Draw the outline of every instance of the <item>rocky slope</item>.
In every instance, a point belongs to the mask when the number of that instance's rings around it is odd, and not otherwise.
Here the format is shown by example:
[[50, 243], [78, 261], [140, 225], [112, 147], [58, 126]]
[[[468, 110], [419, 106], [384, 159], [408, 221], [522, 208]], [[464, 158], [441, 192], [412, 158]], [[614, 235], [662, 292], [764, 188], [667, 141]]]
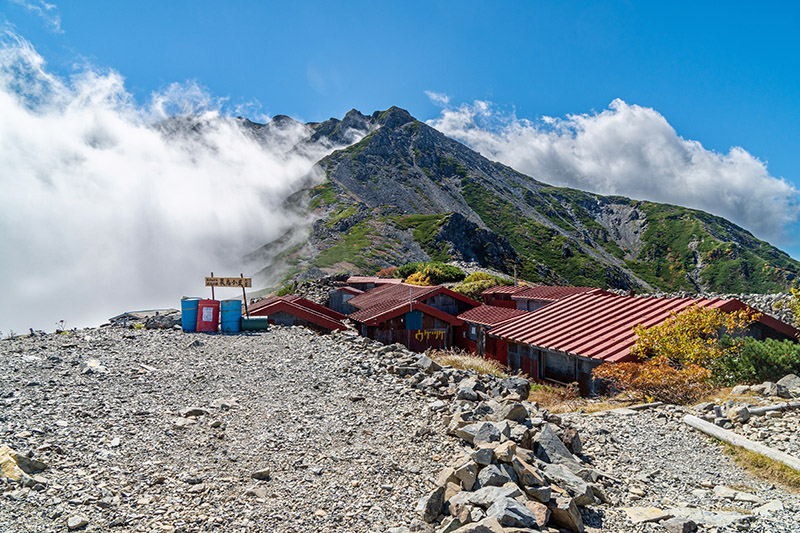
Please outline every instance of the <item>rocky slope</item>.
[[307, 206], [317, 219], [309, 235], [301, 228], [283, 238], [283, 245], [264, 248], [261, 259], [269, 257], [270, 267], [286, 266], [289, 276], [308, 269], [329, 272], [344, 271], [370, 273], [378, 269], [417, 260], [467, 260], [510, 273], [515, 265], [523, 278], [537, 282], [621, 288], [734, 292], [769, 292], [786, 288], [800, 272], [800, 263], [727, 220], [688, 208], [588, 193], [572, 189], [552, 187], [484, 157], [417, 120], [400, 108], [394, 108], [368, 116], [353, 110], [342, 120], [313, 125], [315, 136], [334, 135], [344, 127], [370, 132], [363, 139], [320, 160], [319, 167], [328, 176], [325, 182], [294, 197], [295, 206]]
[[[665, 531], [667, 513], [704, 524], [702, 531], [800, 532], [796, 518], [800, 505], [797, 496], [753, 478], [734, 465], [720, 447], [679, 423], [686, 410], [666, 405], [653, 410], [555, 416], [521, 399], [520, 382], [443, 368], [397, 346], [385, 346], [349, 333], [321, 336], [300, 328], [276, 327], [262, 333], [235, 335], [184, 334], [178, 330], [142, 330], [113, 327], [0, 341], [0, 368], [5, 379], [0, 387], [0, 443], [18, 452], [19, 463], [32, 470], [17, 481], [0, 478], [0, 523], [5, 531], [275, 531], [422, 532], [454, 530], [451, 511], [433, 516], [417, 505], [435, 491], [458, 457], [474, 457], [476, 441], [492, 445], [492, 454], [481, 452], [475, 479], [491, 488], [520, 454], [547, 474], [548, 484], [559, 474], [572, 482], [553, 501], [581, 496], [574, 492], [583, 483], [585, 495], [578, 510], [586, 531]], [[528, 499], [518, 487], [515, 503], [503, 501], [493, 512], [492, 503], [462, 505], [466, 531], [532, 531], [536, 529], [479, 529]], [[642, 515], [644, 506], [661, 509], [659, 524], [639, 521]], [[550, 463], [562, 462], [592, 480], [579, 482]], [[792, 443], [798, 429], [788, 421], [781, 427]], [[543, 499], [544, 490], [559, 491], [552, 485], [527, 488]], [[564, 454], [562, 440], [572, 449], [557, 462], [553, 453]], [[555, 533], [555, 521], [540, 529]], [[542, 461], [540, 449], [554, 451]], [[547, 510], [532, 503], [541, 518]], [[561, 441], [548, 439], [552, 429]]]

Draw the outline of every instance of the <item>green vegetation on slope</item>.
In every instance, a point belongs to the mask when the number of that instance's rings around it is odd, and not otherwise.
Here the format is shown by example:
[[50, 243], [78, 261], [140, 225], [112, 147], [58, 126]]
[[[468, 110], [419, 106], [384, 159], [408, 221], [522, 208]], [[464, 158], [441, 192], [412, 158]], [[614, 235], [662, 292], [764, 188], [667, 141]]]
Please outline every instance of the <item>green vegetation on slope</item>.
[[469, 206], [477, 213], [490, 229], [506, 237], [524, 261], [520, 273], [523, 278], [533, 281], [558, 282], [558, 279], [543, 278], [540, 274], [537, 262], [545, 264], [560, 277], [575, 285], [607, 287], [607, 282], [605, 268], [572, 244], [567, 237], [548, 227], [521, 216], [510, 203], [503, 200], [473, 180], [463, 180], [462, 185], [462, 193]]
[[397, 227], [404, 230], [413, 229], [412, 234], [415, 240], [426, 253], [430, 256], [433, 261], [445, 262], [449, 261], [453, 258], [443, 250], [443, 246], [434, 242], [435, 237], [441, 227], [449, 218], [449, 214], [442, 215], [412, 215], [400, 217], [395, 217], [394, 221]]

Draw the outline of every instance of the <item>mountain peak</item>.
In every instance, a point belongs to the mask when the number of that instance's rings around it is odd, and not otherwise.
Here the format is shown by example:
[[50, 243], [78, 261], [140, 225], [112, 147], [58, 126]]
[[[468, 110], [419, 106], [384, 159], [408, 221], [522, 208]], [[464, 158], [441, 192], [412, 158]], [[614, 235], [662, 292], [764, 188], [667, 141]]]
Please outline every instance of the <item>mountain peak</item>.
[[372, 115], [372, 119], [382, 126], [397, 127], [415, 120], [413, 116], [408, 111], [396, 106], [393, 106], [384, 111], [377, 111]]

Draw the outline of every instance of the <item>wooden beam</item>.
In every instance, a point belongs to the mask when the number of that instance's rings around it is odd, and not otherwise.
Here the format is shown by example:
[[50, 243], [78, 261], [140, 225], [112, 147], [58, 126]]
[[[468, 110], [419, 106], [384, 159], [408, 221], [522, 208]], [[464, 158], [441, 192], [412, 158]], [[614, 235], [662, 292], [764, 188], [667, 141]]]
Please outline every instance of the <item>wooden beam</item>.
[[764, 456], [783, 464], [800, 473], [800, 459], [750, 440], [692, 415], [686, 415], [683, 420], [685, 424], [701, 432], [727, 443]]

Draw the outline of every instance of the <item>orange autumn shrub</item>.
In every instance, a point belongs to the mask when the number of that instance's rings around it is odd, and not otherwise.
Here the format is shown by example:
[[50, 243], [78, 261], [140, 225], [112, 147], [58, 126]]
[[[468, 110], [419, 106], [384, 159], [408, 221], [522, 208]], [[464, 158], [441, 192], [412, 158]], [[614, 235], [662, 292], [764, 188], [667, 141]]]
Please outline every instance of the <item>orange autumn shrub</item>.
[[405, 283], [422, 286], [429, 286], [433, 285], [433, 283], [429, 276], [422, 271], [420, 271], [413, 274], [406, 278]]
[[377, 272], [376, 272], [375, 276], [383, 278], [393, 278], [394, 274], [397, 269], [397, 267], [390, 267], [382, 269]]
[[712, 387], [709, 381], [711, 371], [698, 365], [688, 364], [681, 367], [675, 367], [666, 356], [659, 356], [643, 362], [611, 363], [604, 364], [593, 370], [593, 376], [604, 381], [616, 391], [630, 394], [636, 400], [649, 402], [656, 401], [678, 404], [693, 402], [709, 392]]

